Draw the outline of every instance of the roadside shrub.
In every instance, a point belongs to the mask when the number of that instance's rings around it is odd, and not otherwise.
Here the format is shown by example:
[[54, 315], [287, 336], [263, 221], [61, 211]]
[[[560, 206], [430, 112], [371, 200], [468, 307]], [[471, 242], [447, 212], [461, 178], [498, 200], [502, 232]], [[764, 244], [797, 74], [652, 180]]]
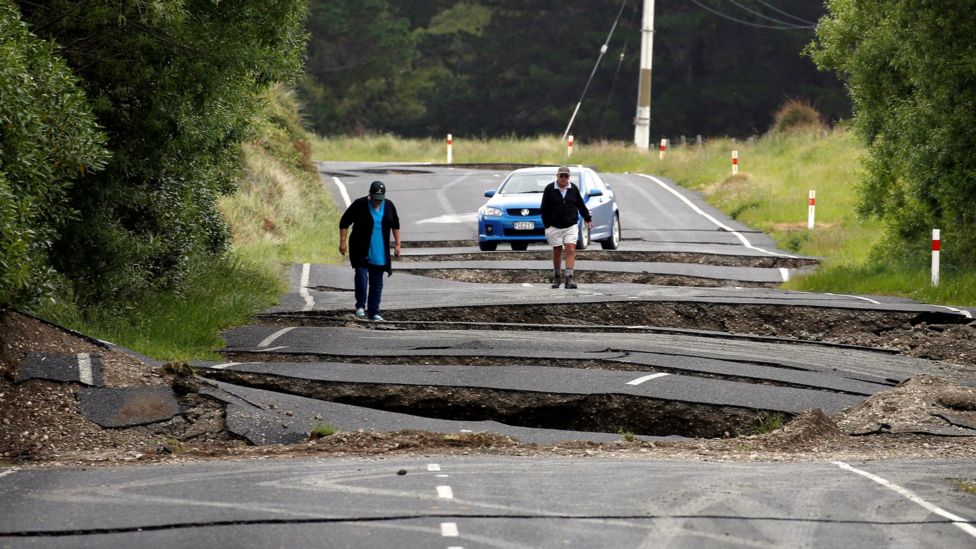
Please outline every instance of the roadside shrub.
[[50, 292], [55, 276], [49, 256], [53, 242], [67, 222], [74, 218], [75, 212], [69, 203], [67, 193], [72, 184], [102, 168], [108, 155], [104, 147], [105, 137], [100, 130], [75, 77], [50, 44], [34, 36], [21, 21], [19, 10], [6, 0], [0, 0], [0, 305], [29, 307], [40, 297]]
[[805, 101], [797, 99], [790, 99], [781, 106], [775, 114], [771, 133], [783, 133], [807, 131], [820, 131], [826, 128], [821, 114], [811, 105]]

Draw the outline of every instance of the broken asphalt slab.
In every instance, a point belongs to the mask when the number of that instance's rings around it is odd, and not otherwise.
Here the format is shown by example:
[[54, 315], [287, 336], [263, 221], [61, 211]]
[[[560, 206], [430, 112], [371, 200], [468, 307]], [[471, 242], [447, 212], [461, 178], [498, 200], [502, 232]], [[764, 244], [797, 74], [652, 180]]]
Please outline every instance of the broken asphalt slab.
[[[567, 441], [611, 442], [621, 440], [621, 434], [516, 427], [493, 421], [460, 421], [435, 419], [307, 398], [210, 380], [203, 380], [212, 387], [201, 389], [204, 393], [227, 404], [226, 423], [230, 431], [256, 445], [297, 443], [307, 439], [310, 432], [318, 426], [329, 426], [345, 431], [368, 431], [387, 432], [405, 430], [418, 430], [448, 434], [487, 432], [511, 437], [528, 443], [552, 443]], [[681, 437], [639, 437], [643, 440], [675, 440]]]
[[31, 379], [42, 379], [63, 382], [74, 382], [89, 386], [99, 387], [103, 386], [102, 373], [102, 365], [100, 355], [86, 353], [70, 354], [29, 352], [17, 368], [17, 381], [21, 382]]
[[180, 408], [170, 387], [166, 386], [143, 386], [141, 387], [104, 388], [83, 388], [77, 393], [79, 411], [87, 418], [101, 426], [109, 428], [126, 427], [154, 423], [167, 420], [180, 413]]

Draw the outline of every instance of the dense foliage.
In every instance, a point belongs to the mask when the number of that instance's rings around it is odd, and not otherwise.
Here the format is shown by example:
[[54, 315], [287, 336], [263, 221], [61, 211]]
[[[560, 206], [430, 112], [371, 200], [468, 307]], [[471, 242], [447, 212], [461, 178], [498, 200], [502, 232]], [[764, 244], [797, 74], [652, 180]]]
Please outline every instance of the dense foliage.
[[91, 173], [101, 168], [108, 155], [103, 146], [105, 137], [98, 129], [85, 97], [71, 71], [55, 53], [51, 45], [32, 35], [21, 21], [18, 10], [7, 0], [0, 0], [0, 304], [29, 304], [50, 290], [54, 275], [49, 259], [51, 247], [59, 232], [74, 215], [67, 196], [70, 186], [91, 177]]
[[[489, 136], [559, 134], [564, 130], [618, 12], [622, 15], [573, 127], [579, 139], [611, 138], [629, 141], [633, 137], [640, 55], [641, 0], [565, 0], [557, 3], [532, 0], [313, 0], [311, 4], [308, 79], [301, 89], [315, 130], [323, 134], [385, 132], [414, 136]], [[778, 106], [791, 96], [810, 102], [831, 121], [847, 115], [850, 107], [840, 83], [831, 75], [822, 73], [800, 52], [812, 36], [812, 24], [800, 29], [783, 28], [746, 10], [799, 23], [755, 0], [701, 0], [697, 3], [662, 0], [656, 1], [652, 110], [652, 135], [749, 135], [766, 131]], [[803, 0], [778, 0], [774, 6], [807, 21], [816, 22], [824, 6]]]
[[868, 148], [867, 174], [862, 190], [861, 211], [880, 216], [888, 222], [891, 234], [884, 252], [899, 258], [903, 256], [924, 260], [932, 228], [942, 229], [944, 257], [950, 264], [976, 266], [976, 51], [976, 3], [972, 0], [957, 2], [922, 2], [915, 0], [829, 0], [830, 17], [818, 27], [818, 39], [811, 49], [819, 66], [837, 70], [848, 85], [854, 104], [854, 121]]
[[188, 0], [177, 2], [154, 0], [37, 0], [19, 2], [23, 18], [36, 35], [58, 45], [58, 51], [80, 79], [99, 124], [104, 128], [112, 155], [104, 170], [77, 181], [70, 191], [70, 204], [79, 213], [59, 235], [52, 258], [55, 268], [69, 278], [82, 302], [128, 299], [151, 289], [178, 285], [193, 258], [223, 252], [227, 233], [216, 207], [217, 196], [232, 189], [240, 167], [240, 143], [246, 139], [260, 93], [272, 82], [296, 77], [305, 45], [304, 22], [307, 6], [303, 0]]

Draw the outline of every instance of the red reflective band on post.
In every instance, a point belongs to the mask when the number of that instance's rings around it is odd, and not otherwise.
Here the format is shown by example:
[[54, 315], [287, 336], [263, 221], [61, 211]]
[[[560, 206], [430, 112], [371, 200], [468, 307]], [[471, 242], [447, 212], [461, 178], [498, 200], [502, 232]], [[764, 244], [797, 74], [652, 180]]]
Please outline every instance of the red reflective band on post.
[[732, 161], [733, 165], [737, 165], [738, 163], [738, 158], [734, 157], [733, 156]]
[[815, 198], [809, 198], [809, 204], [810, 206], [814, 206], [815, 204]]
[[932, 243], [932, 251], [940, 251], [941, 241], [939, 240], [933, 240]]
[[449, 138], [447, 141], [447, 144], [450, 145], [452, 144], [452, 139]]

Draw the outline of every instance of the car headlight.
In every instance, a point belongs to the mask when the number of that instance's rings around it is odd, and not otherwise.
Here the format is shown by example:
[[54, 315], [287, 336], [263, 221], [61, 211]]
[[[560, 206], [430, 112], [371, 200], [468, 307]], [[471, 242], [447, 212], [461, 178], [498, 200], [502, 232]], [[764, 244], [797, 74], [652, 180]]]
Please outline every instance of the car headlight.
[[487, 216], [499, 216], [503, 215], [502, 209], [491, 207], [484, 206], [486, 207], [482, 207], [482, 215]]

